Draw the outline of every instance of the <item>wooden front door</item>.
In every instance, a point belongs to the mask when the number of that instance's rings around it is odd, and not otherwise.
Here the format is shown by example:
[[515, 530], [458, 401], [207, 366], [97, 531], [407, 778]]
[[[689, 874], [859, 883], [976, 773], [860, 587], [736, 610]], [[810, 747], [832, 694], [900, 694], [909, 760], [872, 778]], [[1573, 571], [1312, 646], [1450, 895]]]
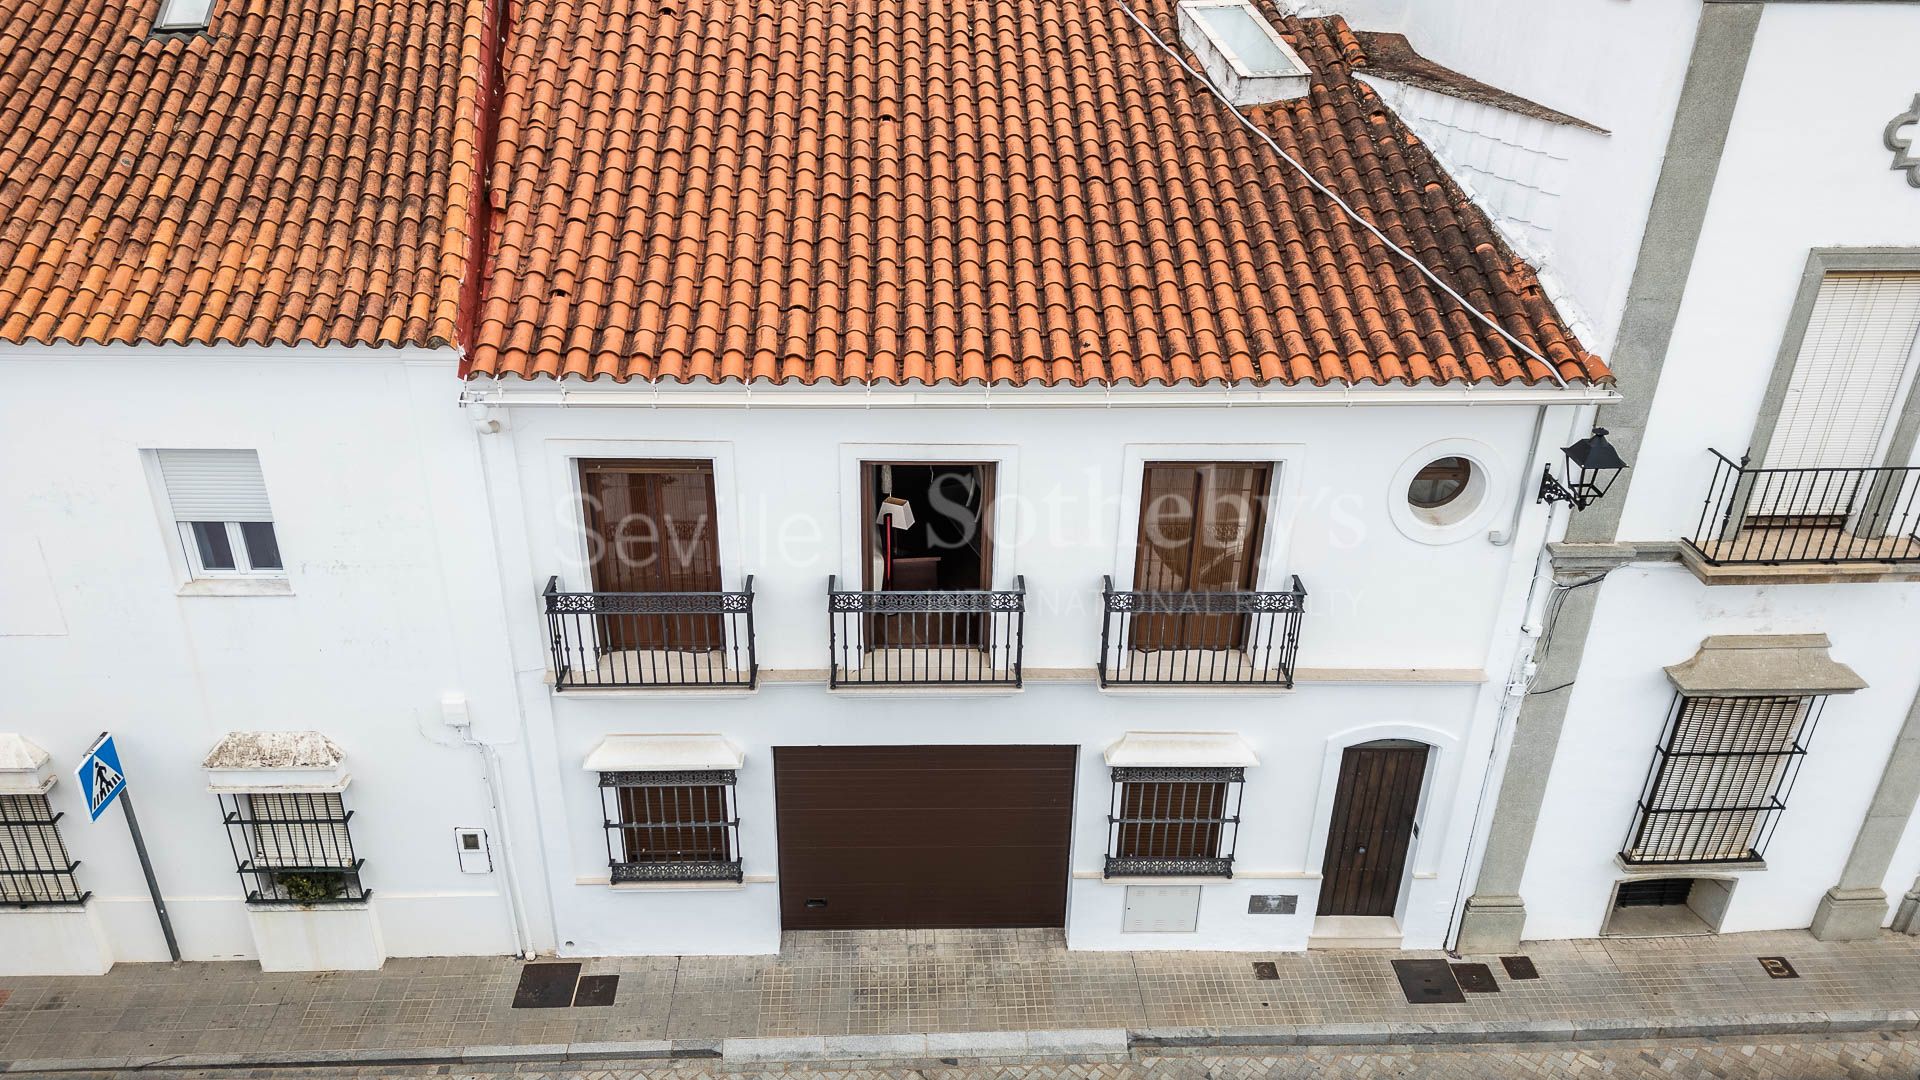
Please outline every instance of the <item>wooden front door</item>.
[[1352, 746], [1344, 752], [1327, 840], [1318, 915], [1394, 916], [1414, 830], [1429, 748], [1424, 744], [1395, 741]]
[[[716, 504], [711, 463], [698, 461], [586, 461], [581, 464], [582, 493], [594, 592], [716, 592], [722, 589], [718, 548]], [[643, 612], [596, 617], [596, 630], [602, 650], [653, 650], [706, 651], [723, 648], [723, 621], [720, 615], [689, 615]]]
[[[1148, 463], [1143, 476], [1140, 529], [1137, 544], [1134, 589], [1144, 591], [1187, 592], [1243, 591], [1254, 588], [1270, 469], [1265, 463]], [[1242, 614], [1142, 614], [1133, 620], [1131, 648], [1142, 650], [1242, 648], [1247, 620]]]
[[786, 930], [903, 928], [1054, 927], [1064, 926], [1077, 749], [1072, 746], [806, 746], [773, 748], [782, 926]]

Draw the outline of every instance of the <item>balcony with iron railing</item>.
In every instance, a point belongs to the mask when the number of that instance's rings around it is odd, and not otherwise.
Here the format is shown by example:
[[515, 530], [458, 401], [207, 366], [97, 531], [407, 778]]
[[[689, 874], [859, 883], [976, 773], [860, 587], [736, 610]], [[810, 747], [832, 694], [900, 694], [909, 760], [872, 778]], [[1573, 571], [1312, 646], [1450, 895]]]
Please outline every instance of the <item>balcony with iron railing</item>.
[[1737, 462], [1714, 450], [1715, 470], [1693, 535], [1682, 538], [1683, 554], [1693, 571], [1707, 581], [1746, 581], [1742, 568], [1833, 567], [1853, 572], [1920, 569], [1920, 466], [1776, 468], [1748, 466], [1746, 457]]
[[1306, 591], [1298, 575], [1291, 578], [1289, 589], [1278, 591], [1211, 591], [1189, 592], [1115, 590], [1111, 576], [1102, 578], [1103, 617], [1098, 670], [1102, 686], [1191, 686], [1290, 689], [1293, 683]]
[[556, 690], [658, 688], [747, 690], [756, 686], [758, 670], [755, 647], [753, 576], [748, 575], [739, 591], [679, 592], [561, 592], [557, 576], [550, 579], [542, 595]]
[[898, 687], [1017, 688], [1021, 685], [1026, 591], [1024, 577], [1016, 577], [1010, 590], [843, 590], [832, 576], [828, 577], [829, 681], [831, 688]]

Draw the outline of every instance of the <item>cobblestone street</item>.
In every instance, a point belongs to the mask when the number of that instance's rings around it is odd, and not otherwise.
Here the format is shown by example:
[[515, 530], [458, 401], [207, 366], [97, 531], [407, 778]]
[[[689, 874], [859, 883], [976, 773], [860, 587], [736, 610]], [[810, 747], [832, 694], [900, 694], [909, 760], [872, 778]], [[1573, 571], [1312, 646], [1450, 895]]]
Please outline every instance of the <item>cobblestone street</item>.
[[[1308, 1048], [1256, 1055], [1134, 1055], [1130, 1060], [1003, 1064], [894, 1063], [884, 1067], [716, 1067], [710, 1063], [558, 1070], [536, 1065], [503, 1065], [493, 1069], [447, 1066], [404, 1068], [247, 1070], [244, 1075], [261, 1080], [373, 1080], [377, 1078], [445, 1077], [449, 1080], [725, 1080], [746, 1076], [774, 1080], [1383, 1080], [1551, 1080], [1598, 1077], [1625, 1080], [1906, 1080], [1920, 1076], [1920, 1042], [1889, 1035], [1827, 1039], [1629, 1042], [1566, 1045], [1552, 1048], [1484, 1046], [1416, 1050]], [[234, 1070], [151, 1071], [152, 1080], [230, 1080]], [[64, 1080], [104, 1080], [110, 1073], [63, 1073]]]

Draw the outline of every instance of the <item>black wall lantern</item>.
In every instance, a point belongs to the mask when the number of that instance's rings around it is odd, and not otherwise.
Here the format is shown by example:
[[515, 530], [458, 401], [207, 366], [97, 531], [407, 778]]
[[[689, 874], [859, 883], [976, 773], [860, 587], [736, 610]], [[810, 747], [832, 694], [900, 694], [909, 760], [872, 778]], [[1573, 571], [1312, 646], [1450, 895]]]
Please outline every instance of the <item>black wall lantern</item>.
[[1584, 510], [1604, 496], [1620, 473], [1628, 467], [1618, 452], [1606, 439], [1607, 429], [1595, 427], [1590, 436], [1562, 449], [1566, 458], [1565, 483], [1554, 476], [1550, 465], [1544, 468], [1538, 500], [1547, 503], [1566, 502], [1576, 510]]

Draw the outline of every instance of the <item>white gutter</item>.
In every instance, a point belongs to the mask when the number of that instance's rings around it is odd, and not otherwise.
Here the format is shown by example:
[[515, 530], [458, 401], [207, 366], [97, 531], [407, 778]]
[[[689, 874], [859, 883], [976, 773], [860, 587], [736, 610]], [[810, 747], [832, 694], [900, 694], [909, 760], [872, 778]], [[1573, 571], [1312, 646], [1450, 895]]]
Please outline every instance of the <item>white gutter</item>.
[[462, 405], [553, 407], [875, 409], [982, 408], [1045, 408], [1300, 407], [1418, 405], [1477, 405], [1522, 406], [1605, 403], [1621, 400], [1619, 393], [1600, 386], [1477, 387], [1465, 385], [1357, 388], [1349, 386], [1263, 388], [1243, 387], [1052, 387], [754, 384], [688, 384], [633, 381], [628, 383], [474, 378], [464, 385], [460, 398]]

